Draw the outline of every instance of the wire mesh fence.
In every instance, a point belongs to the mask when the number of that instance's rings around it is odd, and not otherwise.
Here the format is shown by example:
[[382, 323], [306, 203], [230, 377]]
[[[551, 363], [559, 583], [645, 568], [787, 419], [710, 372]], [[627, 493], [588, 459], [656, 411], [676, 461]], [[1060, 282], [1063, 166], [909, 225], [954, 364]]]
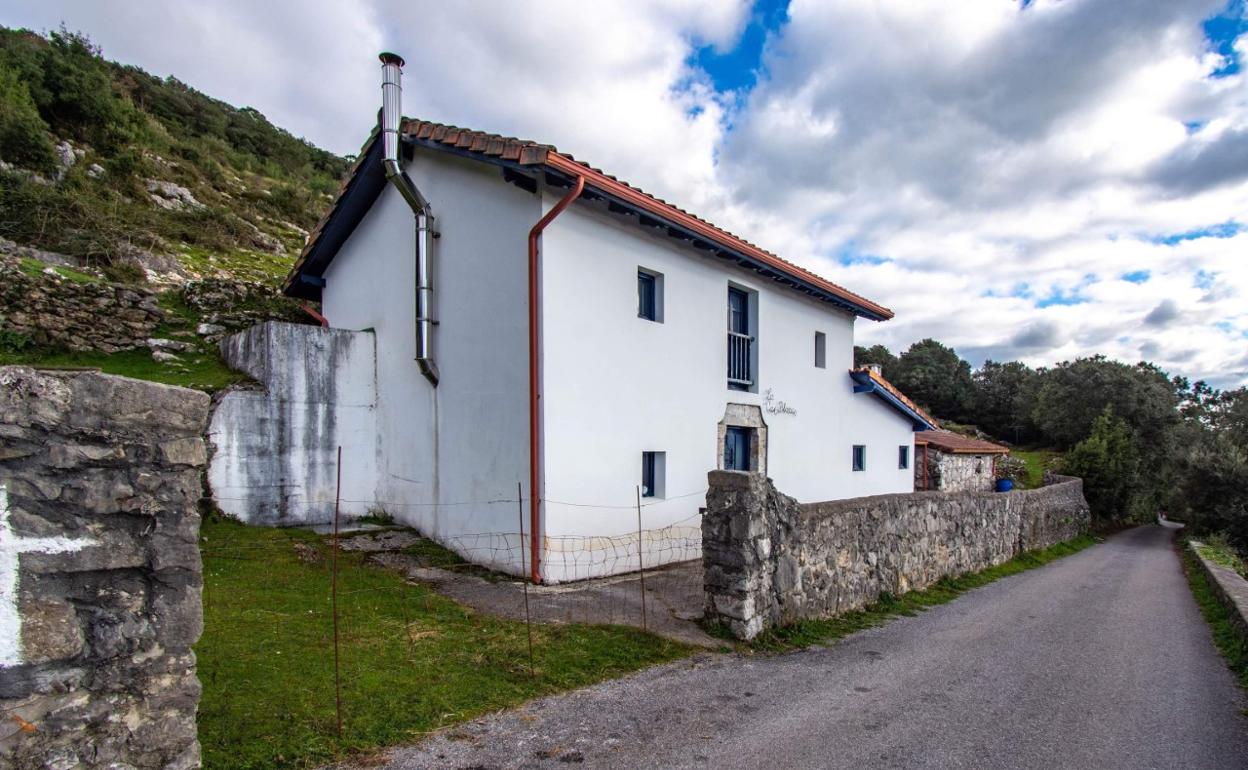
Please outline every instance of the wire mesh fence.
[[[200, 720], [206, 767], [271, 767], [275, 757], [327, 760], [349, 750], [419, 739], [429, 731], [490, 710], [685, 654], [689, 645], [715, 643], [696, 623], [703, 609], [700, 513], [645, 528], [647, 502], [618, 509], [623, 522], [610, 534], [543, 537], [540, 543], [541, 573], [553, 583], [536, 585], [522, 578], [531, 563], [528, 502], [519, 491], [514, 498], [444, 504], [512, 506], [516, 526], [510, 530], [441, 535], [436, 542], [399, 526], [358, 529], [351, 520], [340, 516], [338, 537], [306, 530], [247, 527], [227, 520], [206, 521], [203, 532], [205, 633], [197, 654], [204, 691]], [[402, 511], [396, 503], [369, 501], [389, 510]], [[678, 496], [697, 498], [705, 489]]]

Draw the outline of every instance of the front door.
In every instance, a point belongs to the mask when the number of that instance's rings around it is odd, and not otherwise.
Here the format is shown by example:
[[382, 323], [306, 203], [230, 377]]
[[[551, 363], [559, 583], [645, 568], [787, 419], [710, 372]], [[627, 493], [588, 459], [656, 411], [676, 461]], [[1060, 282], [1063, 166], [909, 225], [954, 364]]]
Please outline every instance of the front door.
[[729, 470], [750, 471], [750, 455], [753, 429], [735, 426], [726, 427], [724, 447], [723, 469]]

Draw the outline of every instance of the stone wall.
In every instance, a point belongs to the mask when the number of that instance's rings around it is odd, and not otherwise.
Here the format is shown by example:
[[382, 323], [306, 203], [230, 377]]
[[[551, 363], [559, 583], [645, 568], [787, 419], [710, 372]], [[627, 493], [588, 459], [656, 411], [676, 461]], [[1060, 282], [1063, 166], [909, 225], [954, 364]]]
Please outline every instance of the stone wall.
[[[992, 491], [995, 485], [994, 466], [995, 455], [984, 454], [951, 453], [929, 448], [926, 453], [927, 470], [930, 489], [948, 492]], [[924, 453], [920, 452], [920, 461], [916, 466], [922, 462]]]
[[143, 347], [165, 316], [157, 305], [155, 293], [145, 289], [100, 281], [75, 281], [62, 276], [50, 267], [36, 276], [21, 270], [19, 258], [0, 254], [0, 330], [24, 335], [37, 344], [67, 348], [76, 351], [100, 351], [109, 353]]
[[974, 571], [1004, 562], [1022, 551], [1046, 547], [1086, 532], [1090, 519], [1080, 479], [1061, 477], [1050, 487], [1005, 493], [929, 492], [883, 495], [803, 505], [779, 492], [763, 475], [728, 471], [712, 471], [702, 527], [707, 617], [723, 621], [738, 638], [751, 639], [768, 627], [804, 619], [829, 617], [870, 604], [886, 591], [895, 595], [929, 586], [943, 577]]
[[39, 768], [193, 768], [200, 764], [195, 715], [200, 691], [192, 648], [202, 629], [198, 503], [205, 452], [202, 435], [210, 403], [206, 393], [88, 372], [42, 372], [23, 367], [0, 367], [0, 715], [0, 767], [28, 770]]

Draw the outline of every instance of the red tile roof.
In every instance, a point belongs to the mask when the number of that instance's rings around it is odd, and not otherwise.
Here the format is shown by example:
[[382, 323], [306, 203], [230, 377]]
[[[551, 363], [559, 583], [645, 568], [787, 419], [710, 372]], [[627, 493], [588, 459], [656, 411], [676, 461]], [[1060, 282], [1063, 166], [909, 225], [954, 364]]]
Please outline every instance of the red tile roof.
[[973, 438], [945, 430], [927, 431], [916, 434], [915, 441], [916, 445], [926, 444], [940, 451], [962, 454], [1009, 454], [1007, 447], [987, 441]]
[[[892, 311], [814, 273], [798, 266], [672, 204], [637, 188], [567, 154], [560, 153], [551, 145], [416, 119], [403, 119], [400, 129], [402, 134], [420, 141], [488, 158], [497, 158], [527, 166], [543, 166], [568, 175], [585, 177], [587, 186], [612, 194], [663, 219], [680, 225], [713, 243], [743, 253], [781, 272], [862, 308], [867, 316], [883, 320], [893, 317]], [[362, 149], [332, 208], [310, 234], [307, 243], [285, 284], [288, 288], [296, 277], [319, 238], [326, 224], [333, 215], [377, 136], [375, 131]]]

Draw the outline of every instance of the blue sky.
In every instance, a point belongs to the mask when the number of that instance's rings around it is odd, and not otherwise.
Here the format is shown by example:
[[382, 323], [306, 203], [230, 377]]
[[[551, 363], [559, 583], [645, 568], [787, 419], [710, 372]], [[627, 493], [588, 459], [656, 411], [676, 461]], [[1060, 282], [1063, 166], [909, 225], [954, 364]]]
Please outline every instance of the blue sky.
[[929, 335], [951, 344], [974, 363], [1018, 357], [1036, 366], [1098, 352], [1130, 362], [1145, 356], [1176, 372], [1226, 385], [1248, 384], [1248, 75], [1245, 0], [1031, 0], [800, 0], [752, 3], [729, 0], [534, 0], [529, 14], [503, 14], [487, 3], [451, 4], [422, 0], [306, 0], [298, 6], [235, 0], [197, 2], [46, 0], [0, 10], [5, 25], [86, 30], [110, 57], [178, 78], [220, 99], [258, 108], [279, 125], [342, 154], [355, 152], [376, 119], [376, 51], [397, 50], [409, 61], [404, 97], [408, 114], [549, 142], [896, 311], [894, 321], [856, 325], [856, 340], [900, 350]]

